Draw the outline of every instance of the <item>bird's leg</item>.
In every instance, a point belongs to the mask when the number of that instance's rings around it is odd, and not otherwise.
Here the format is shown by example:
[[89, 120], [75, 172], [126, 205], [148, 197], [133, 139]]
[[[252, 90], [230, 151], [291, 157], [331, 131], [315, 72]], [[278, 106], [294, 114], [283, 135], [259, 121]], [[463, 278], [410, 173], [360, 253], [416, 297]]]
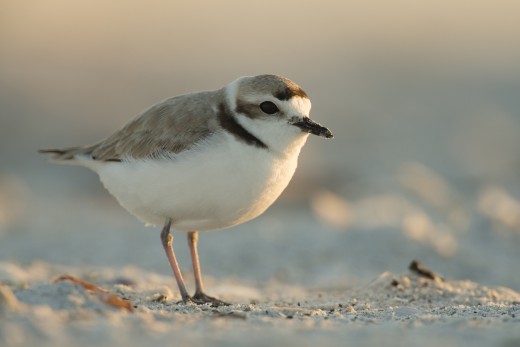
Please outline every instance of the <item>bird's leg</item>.
[[168, 217], [161, 232], [161, 241], [167, 256], [172, 269], [179, 288], [182, 299], [185, 303], [190, 301], [190, 297], [186, 289], [181, 272], [178, 265], [173, 249], [172, 242], [173, 244], [173, 237], [170, 233], [170, 229], [172, 221]]
[[187, 238], [192, 260], [196, 288], [194, 296], [191, 298], [194, 303], [201, 304], [209, 303], [213, 306], [218, 306], [231, 305], [225, 302], [207, 295], [204, 292], [199, 260], [197, 247], [198, 241], [198, 231], [192, 231], [188, 233]]
[[199, 295], [204, 291], [201, 273], [197, 247], [198, 243], [198, 231], [192, 231], [187, 233], [188, 243], [191, 255], [192, 262], [193, 266], [195, 281], [195, 295]]

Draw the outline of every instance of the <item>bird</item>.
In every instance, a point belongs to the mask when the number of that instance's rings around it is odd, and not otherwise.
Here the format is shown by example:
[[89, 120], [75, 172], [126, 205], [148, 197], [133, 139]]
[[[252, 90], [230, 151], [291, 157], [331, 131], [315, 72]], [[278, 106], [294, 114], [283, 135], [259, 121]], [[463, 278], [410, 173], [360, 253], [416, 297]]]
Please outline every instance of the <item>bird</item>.
[[[207, 304], [215, 307], [229, 304], [206, 294], [203, 284], [198, 253], [199, 232], [229, 228], [256, 218], [274, 203], [288, 185], [296, 169], [300, 152], [310, 134], [333, 139], [331, 131], [310, 118], [311, 103], [307, 94], [299, 85], [285, 77], [273, 74], [262, 75], [241, 77], [219, 89], [185, 94], [165, 99], [153, 105], [106, 138], [91, 145], [63, 148], [45, 148], [38, 151], [51, 155], [51, 161], [82, 166], [96, 172], [107, 191], [115, 197], [122, 207], [147, 225], [162, 226], [160, 238], [184, 303]], [[186, 232], [195, 281], [195, 293], [190, 297], [174, 252], [172, 232]]]

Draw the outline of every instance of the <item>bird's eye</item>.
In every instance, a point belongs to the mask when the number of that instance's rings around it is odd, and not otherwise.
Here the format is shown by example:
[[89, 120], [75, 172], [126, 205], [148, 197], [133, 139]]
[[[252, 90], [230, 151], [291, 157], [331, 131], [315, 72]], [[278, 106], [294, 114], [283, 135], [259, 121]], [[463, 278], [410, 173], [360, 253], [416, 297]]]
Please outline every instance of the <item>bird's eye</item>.
[[278, 107], [272, 102], [270, 101], [265, 101], [260, 104], [260, 107], [263, 112], [267, 114], [273, 114], [279, 111]]

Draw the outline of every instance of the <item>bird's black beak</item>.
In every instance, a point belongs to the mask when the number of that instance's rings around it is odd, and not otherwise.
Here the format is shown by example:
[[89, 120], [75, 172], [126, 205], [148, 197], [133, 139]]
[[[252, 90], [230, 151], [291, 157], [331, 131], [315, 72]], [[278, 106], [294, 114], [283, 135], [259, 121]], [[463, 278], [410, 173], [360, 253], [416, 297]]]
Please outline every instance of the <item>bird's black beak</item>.
[[333, 138], [333, 135], [330, 130], [316, 122], [312, 120], [308, 117], [304, 117], [304, 118], [292, 123], [292, 125], [296, 126], [302, 130], [302, 131], [306, 132], [322, 137], [329, 138], [327, 139]]

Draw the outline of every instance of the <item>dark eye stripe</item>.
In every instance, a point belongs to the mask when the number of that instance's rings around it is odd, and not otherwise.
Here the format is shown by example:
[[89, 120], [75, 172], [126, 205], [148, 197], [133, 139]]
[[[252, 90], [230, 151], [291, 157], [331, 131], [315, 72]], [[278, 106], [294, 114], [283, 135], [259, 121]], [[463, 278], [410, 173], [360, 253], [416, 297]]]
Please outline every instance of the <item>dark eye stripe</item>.
[[279, 111], [278, 107], [272, 102], [270, 101], [265, 101], [260, 104], [260, 107], [263, 112], [267, 114], [273, 114]]

